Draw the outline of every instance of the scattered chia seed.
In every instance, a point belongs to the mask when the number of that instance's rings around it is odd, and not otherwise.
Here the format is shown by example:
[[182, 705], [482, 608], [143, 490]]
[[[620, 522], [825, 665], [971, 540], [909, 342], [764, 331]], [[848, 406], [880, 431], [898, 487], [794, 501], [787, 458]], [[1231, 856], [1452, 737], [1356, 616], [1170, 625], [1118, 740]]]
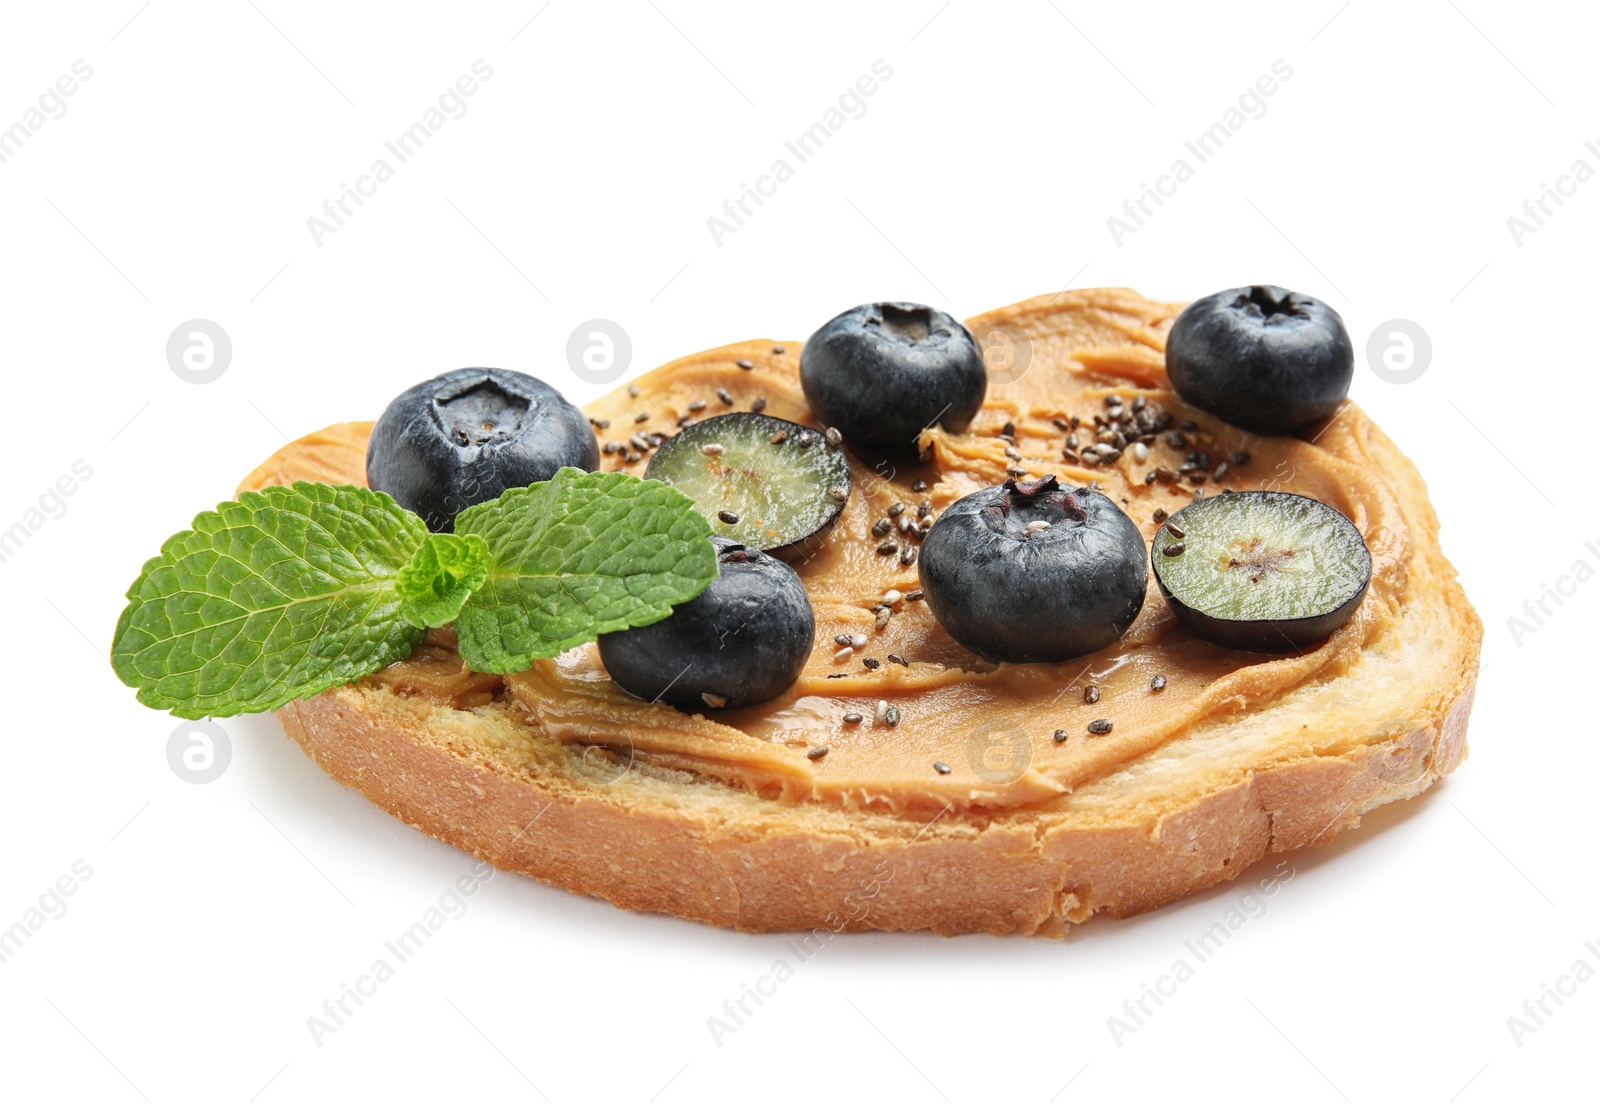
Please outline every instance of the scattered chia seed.
[[708, 707], [721, 709], [726, 706], [729, 700], [726, 697], [707, 692], [701, 694], [701, 698]]
[[917, 515], [920, 520], [931, 515], [933, 507], [930, 500], [924, 499], [918, 506], [917, 511]]
[[751, 404], [751, 412], [761, 413], [767, 407], [768, 401], [765, 396], [758, 396]]
[[888, 518], [881, 518], [872, 526], [871, 531], [873, 536], [881, 537], [886, 535], [892, 527], [892, 524]]
[[1069, 739], [1069, 735], [1067, 731], [1063, 729], [1056, 729], [1053, 735], [1054, 741], [1058, 744], [1064, 743]]
[[843, 678], [848, 677], [848, 672], [834, 672], [836, 673], [831, 673], [826, 676], [829, 679]]
[[887, 509], [887, 516], [890, 518], [898, 517], [905, 509], [905, 504], [902, 502], [895, 502]]
[[740, 518], [735, 512], [723, 509], [718, 512], [718, 519], [725, 524], [732, 525], [738, 524]]
[[641, 424], [647, 421], [649, 417], [649, 412], [640, 412], [635, 415], [633, 420], [635, 424]]
[[1088, 723], [1087, 730], [1091, 735], [1103, 735], [1108, 734], [1112, 731], [1113, 725], [1111, 721], [1107, 719], [1097, 719]]
[[692, 412], [697, 412], [705, 409], [707, 405], [706, 399], [696, 399], [689, 403], [687, 409]]
[[914, 546], [908, 546], [900, 552], [900, 562], [902, 566], [910, 566], [916, 561], [918, 554], [918, 549]]
[[849, 494], [848, 489], [842, 486], [834, 486], [829, 489], [828, 493], [830, 498], [837, 502], [843, 502], [847, 500]]
[[864, 657], [862, 660], [863, 665], [869, 670], [877, 670], [881, 665], [880, 661], [872, 657]]
[[830, 750], [827, 746], [819, 746], [811, 748], [807, 752], [807, 758], [814, 761], [819, 760], [826, 756]]
[[1158, 674], [1151, 679], [1150, 688], [1152, 692], [1159, 692], [1165, 689], [1167, 685], [1167, 681], [1166, 676]]
[[926, 481], [918, 480], [913, 482], [911, 489], [914, 493], [921, 493], [927, 490], [928, 485]]
[[589, 421], [597, 430], [604, 430], [609, 428], [611, 423], [608, 419], [595, 418], [591, 417]]
[[906, 592], [905, 596], [907, 601], [920, 601], [923, 597], [923, 590], [919, 588]]
[[602, 453], [606, 455], [612, 455], [621, 450], [623, 446], [619, 442], [612, 440], [606, 440], [602, 446]]
[[1235, 466], [1242, 467], [1248, 465], [1251, 459], [1251, 455], [1247, 452], [1240, 451], [1232, 453], [1229, 458], [1230, 462]]
[[624, 454], [624, 461], [629, 464], [637, 463], [641, 458], [641, 453], [630, 450]]
[[694, 418], [690, 415], [686, 414], [678, 419], [676, 424], [680, 428], [686, 427], [694, 422]]
[[876, 550], [877, 554], [886, 556], [895, 554], [899, 550], [899, 546], [893, 541], [886, 540], [877, 546]]
[[725, 388], [719, 387], [716, 392], [717, 396], [722, 403], [729, 406], [733, 405], [734, 399], [731, 393]]
[[725, 450], [723, 445], [716, 443], [709, 443], [701, 447], [702, 453], [708, 456], [718, 456]]
[[835, 427], [828, 427], [825, 431], [824, 435], [829, 444], [836, 447], [842, 443], [842, 434]]
[[1216, 467], [1212, 474], [1213, 480], [1220, 482], [1229, 470], [1229, 465], [1226, 461]]
[[887, 661], [909, 668], [909, 663], [904, 657], [894, 653], [890, 653], [887, 657]]
[[888, 625], [893, 613], [891, 607], [887, 606], [880, 606], [877, 611], [875, 621], [875, 629], [880, 631]]
[[735, 362], [738, 368], [748, 371], [753, 370], [754, 366], [753, 362], [751, 360], [744, 358], [740, 358]]
[[1085, 704], [1095, 704], [1100, 700], [1101, 692], [1097, 686], [1091, 684], [1084, 689], [1083, 694], [1083, 700]]
[[640, 391], [636, 384], [630, 384], [627, 389], [627, 393], [629, 397], [635, 398], [639, 397]]
[[780, 344], [772, 346], [772, 351], [773, 355], [784, 355], [786, 352], [786, 347]]
[[1014, 422], [1009, 420], [1003, 424], [1000, 436], [1004, 437], [1014, 437], [1016, 429]]
[[884, 717], [884, 723], [891, 728], [897, 727], [900, 721], [900, 713], [897, 707], [891, 705], [887, 710]]
[[775, 445], [784, 443], [788, 438], [788, 432], [785, 430], [780, 430], [771, 435], [769, 442]]
[[797, 436], [796, 441], [797, 446], [802, 449], [809, 448], [816, 440], [815, 436], [809, 432], [802, 432]]
[[839, 633], [834, 638], [835, 644], [841, 646], [849, 646], [851, 642], [851, 635], [847, 633]]
[[1169, 532], [1175, 537], [1181, 539], [1186, 536], [1186, 531], [1181, 528], [1178, 524], [1169, 521], [1166, 526]]
[[850, 712], [845, 714], [842, 718], [843, 723], [852, 725], [861, 723], [863, 719], [862, 714], [855, 712]]
[[1170, 557], [1175, 557], [1183, 554], [1187, 550], [1183, 541], [1177, 541], [1168, 544], [1162, 548], [1163, 555]]
[[950, 766], [942, 761], [936, 761], [932, 764], [934, 769], [938, 774], [947, 775], [951, 772]]
[[1057, 430], [1066, 431], [1070, 428], [1070, 424], [1065, 418], [1059, 417], [1053, 417], [1052, 424]]
[[1153, 512], [1152, 521], [1158, 525], [1166, 521], [1169, 516], [1168, 512], [1163, 508], [1158, 508]]

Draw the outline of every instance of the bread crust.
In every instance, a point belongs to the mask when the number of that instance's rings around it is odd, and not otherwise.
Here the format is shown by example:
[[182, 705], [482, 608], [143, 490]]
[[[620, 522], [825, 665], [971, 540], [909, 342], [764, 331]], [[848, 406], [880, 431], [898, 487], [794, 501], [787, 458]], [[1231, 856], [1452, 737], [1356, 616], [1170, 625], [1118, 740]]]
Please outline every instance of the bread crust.
[[[281, 709], [283, 727], [327, 773], [410, 825], [506, 870], [624, 906], [745, 930], [890, 930], [1063, 936], [1070, 926], [1101, 912], [1122, 918], [1231, 879], [1268, 854], [1326, 842], [1381, 804], [1416, 795], [1462, 763], [1483, 630], [1438, 543], [1438, 525], [1415, 467], [1371, 423], [1361, 445], [1395, 485], [1414, 538], [1412, 584], [1397, 614], [1430, 627], [1427, 678], [1403, 680], [1378, 727], [1369, 711], [1345, 707], [1253, 738], [1246, 751], [1179, 767], [1166, 746], [1130, 765], [1135, 775], [1113, 775], [1048, 806], [1003, 812], [949, 809], [932, 817], [769, 799], [709, 779], [616, 759], [544, 736], [505, 701], [461, 711], [427, 699], [398, 695], [371, 679]], [[1173, 743], [1222, 748], [1243, 722], [1224, 718]]]

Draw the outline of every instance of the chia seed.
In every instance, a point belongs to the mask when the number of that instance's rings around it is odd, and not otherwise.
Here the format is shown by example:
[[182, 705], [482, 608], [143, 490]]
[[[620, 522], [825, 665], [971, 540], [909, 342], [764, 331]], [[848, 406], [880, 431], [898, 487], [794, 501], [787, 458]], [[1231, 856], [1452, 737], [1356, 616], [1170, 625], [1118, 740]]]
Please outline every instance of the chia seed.
[[891, 705], [885, 713], [884, 722], [886, 726], [892, 728], [897, 727], [900, 721], [900, 713], [897, 707]]
[[1108, 734], [1112, 731], [1113, 725], [1111, 721], [1107, 719], [1097, 719], [1088, 723], [1087, 730], [1091, 735], [1103, 735]]
[[920, 480], [914, 481], [911, 488], [914, 493], [922, 493], [927, 489], [928, 485], [926, 481]]
[[1064, 743], [1069, 739], [1069, 735], [1067, 731], [1063, 729], [1056, 729], [1053, 735], [1054, 741], [1058, 744]]
[[717, 396], [722, 403], [729, 406], [733, 405], [734, 401], [732, 394], [725, 388], [719, 387], [716, 392]]
[[909, 668], [909, 663], [904, 657], [894, 653], [890, 653], [887, 657], [887, 661]]
[[827, 755], [829, 751], [828, 746], [819, 746], [811, 748], [807, 752], [807, 758], [813, 761], [819, 760]]
[[761, 413], [767, 406], [767, 400], [765, 396], [758, 396], [751, 404], [751, 412]]
[[1151, 679], [1150, 688], [1152, 692], [1159, 692], [1165, 689], [1167, 685], [1167, 680], [1165, 676], [1158, 674]]
[[725, 524], [732, 525], [738, 524], [739, 520], [738, 514], [729, 510], [720, 510], [717, 515], [719, 520]]
[[877, 670], [881, 665], [880, 661], [872, 657], [864, 657], [862, 660], [863, 665], [869, 670]]
[[1171, 557], [1175, 557], [1183, 554], [1187, 549], [1183, 541], [1176, 541], [1163, 547], [1162, 552], [1164, 556]]
[[754, 366], [753, 362], [751, 360], [744, 358], [740, 358], [735, 362], [738, 368], [748, 371], [753, 370]]
[[649, 412], [640, 412], [635, 415], [633, 420], [635, 424], [641, 424], [648, 420], [649, 416]]
[[855, 712], [851, 712], [843, 715], [842, 719], [843, 723], [852, 725], [861, 723], [863, 719], [862, 714]]
[[703, 399], [697, 399], [690, 402], [687, 409], [692, 412], [697, 412], [705, 409], [707, 402]]
[[918, 554], [918, 549], [914, 546], [908, 546], [900, 552], [900, 562], [902, 566], [910, 566], [916, 561]]
[[788, 432], [785, 430], [780, 430], [772, 434], [769, 440], [770, 443], [776, 445], [784, 443], [788, 438]]
[[1101, 692], [1097, 686], [1091, 684], [1084, 689], [1083, 694], [1083, 700], [1085, 704], [1095, 704], [1100, 700]]
[[899, 546], [892, 540], [886, 540], [879, 544], [876, 549], [877, 554], [883, 556], [887, 556], [895, 554], [899, 550]]
[[836, 447], [842, 443], [842, 435], [839, 430], [833, 427], [828, 427], [824, 435], [829, 444]]
[[934, 770], [941, 775], [948, 775], [951, 771], [950, 766], [942, 761], [936, 761], [932, 764]]

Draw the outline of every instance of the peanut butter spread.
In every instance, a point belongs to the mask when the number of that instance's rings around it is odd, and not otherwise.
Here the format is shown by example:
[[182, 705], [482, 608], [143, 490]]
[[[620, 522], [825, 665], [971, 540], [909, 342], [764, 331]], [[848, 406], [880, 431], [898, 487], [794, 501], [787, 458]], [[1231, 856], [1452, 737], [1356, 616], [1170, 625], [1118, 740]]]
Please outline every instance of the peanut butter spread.
[[[1373, 426], [1353, 403], [1328, 422], [1293, 438], [1257, 438], [1185, 405], [1166, 387], [1164, 337], [1180, 309], [1120, 289], [1044, 296], [969, 320], [992, 373], [985, 406], [966, 432], [924, 431], [925, 462], [872, 465], [853, 456], [855, 485], [841, 518], [814, 559], [795, 565], [814, 603], [817, 645], [801, 677], [780, 697], [750, 709], [694, 715], [630, 698], [610, 681], [591, 644], [507, 677], [466, 671], [448, 629], [434, 631], [412, 657], [370, 677], [401, 694], [425, 695], [464, 710], [507, 699], [547, 735], [707, 776], [784, 800], [821, 800], [894, 809], [1037, 806], [1185, 734], [1205, 718], [1250, 710], [1310, 681], [1334, 678], [1361, 663], [1364, 648], [1378, 646], [1407, 583], [1410, 537], [1395, 495], [1363, 448]], [[1178, 626], [1151, 578], [1143, 611], [1122, 640], [1102, 652], [1059, 665], [986, 663], [949, 638], [917, 595], [916, 525], [972, 491], [1002, 482], [1009, 473], [1099, 485], [1152, 538], [1160, 511], [1175, 512], [1202, 493], [1269, 488], [1305, 494], [1342, 510], [1363, 533], [1373, 556], [1372, 584], [1357, 614], [1315, 651], [1280, 657], [1232, 651], [1200, 641]], [[704, 352], [664, 365], [587, 408], [601, 440], [620, 442], [602, 456], [604, 469], [644, 472], [651, 433], [670, 436], [684, 417], [697, 419], [762, 403], [768, 414], [815, 426], [798, 381], [800, 344], [759, 341]], [[304, 479], [364, 485], [368, 423], [345, 423], [307, 436], [282, 449], [246, 479], [241, 490]], [[838, 634], [865, 635], [868, 644], [841, 657]], [[886, 534], [872, 530], [902, 503]], [[1111, 732], [1094, 736], [1087, 726], [1112, 721]], [[1089, 445], [1106, 446], [1086, 462]]]

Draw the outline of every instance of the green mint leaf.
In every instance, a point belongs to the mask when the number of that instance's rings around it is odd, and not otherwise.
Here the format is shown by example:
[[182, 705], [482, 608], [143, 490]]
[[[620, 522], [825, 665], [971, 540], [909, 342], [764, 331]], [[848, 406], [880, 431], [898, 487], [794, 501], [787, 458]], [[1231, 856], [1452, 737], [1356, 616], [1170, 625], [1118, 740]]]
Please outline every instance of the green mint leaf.
[[490, 555], [488, 546], [480, 536], [431, 533], [409, 562], [396, 576], [396, 592], [401, 600], [400, 616], [413, 625], [439, 627], [453, 621], [470, 594], [484, 583], [489, 573]]
[[455, 533], [482, 537], [493, 560], [487, 581], [470, 596], [455, 620], [460, 652], [471, 669], [484, 672], [515, 672], [607, 632], [649, 624], [669, 616], [673, 606], [695, 597], [717, 576], [718, 568], [709, 525], [687, 496], [663, 483], [619, 473], [588, 473], [564, 467], [548, 482], [506, 491], [498, 499], [468, 508], [456, 517]]
[[384, 494], [359, 487], [299, 482], [242, 495], [194, 518], [193, 527], [170, 538], [129, 589], [112, 648], [112, 665], [123, 682], [138, 689], [139, 701], [187, 719], [266, 711], [360, 677], [409, 655], [425, 631], [402, 620], [396, 578], [429, 536], [424, 522]]

